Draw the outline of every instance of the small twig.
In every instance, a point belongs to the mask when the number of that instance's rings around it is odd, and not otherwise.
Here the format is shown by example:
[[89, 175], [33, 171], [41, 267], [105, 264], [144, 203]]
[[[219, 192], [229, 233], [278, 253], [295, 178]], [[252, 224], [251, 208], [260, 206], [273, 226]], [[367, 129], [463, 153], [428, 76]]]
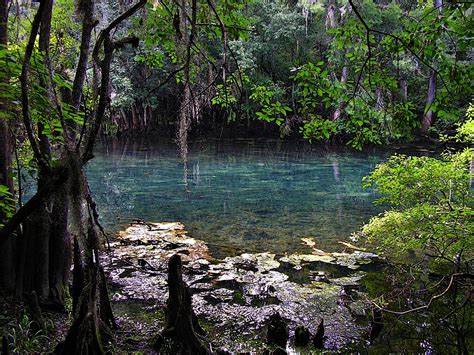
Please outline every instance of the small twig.
[[136, 224], [140, 225], [144, 225], [147, 226], [148, 230], [151, 231], [153, 230], [153, 224], [145, 221], [146, 220], [138, 219], [133, 219], [130, 225]]
[[425, 309], [429, 309], [433, 302], [438, 299], [442, 297], [450, 290], [453, 285], [454, 279], [457, 277], [466, 277], [472, 279], [474, 278], [474, 275], [466, 273], [456, 273], [451, 275], [449, 283], [445, 290], [439, 294], [432, 296], [428, 303], [424, 305], [418, 307], [403, 311], [396, 311], [387, 309], [381, 306], [374, 301], [371, 301], [372, 304], [379, 309], [384, 312], [397, 315], [403, 315], [411, 313]]
[[152, 93], [156, 92], [157, 91], [165, 85], [178, 73], [183, 70], [184, 70], [185, 66], [182, 66], [177, 69], [173, 71], [170, 73], [169, 74], [164, 81], [163, 81], [157, 86], [149, 90], [145, 96], [144, 100], [148, 99]]

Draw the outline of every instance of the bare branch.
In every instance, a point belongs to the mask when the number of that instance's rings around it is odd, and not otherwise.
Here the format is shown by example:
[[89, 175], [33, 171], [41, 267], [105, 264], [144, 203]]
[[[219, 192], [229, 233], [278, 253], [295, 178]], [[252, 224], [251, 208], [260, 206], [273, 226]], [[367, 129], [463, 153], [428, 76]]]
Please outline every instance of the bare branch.
[[450, 290], [453, 284], [455, 278], [463, 278], [474, 279], [474, 275], [467, 273], [455, 273], [451, 275], [450, 280], [447, 287], [439, 294], [432, 296], [428, 303], [424, 305], [418, 307], [403, 311], [396, 311], [387, 309], [379, 305], [374, 301], [370, 301], [375, 307], [387, 313], [398, 315], [404, 315], [415, 312], [430, 308], [433, 302], [442, 297]]

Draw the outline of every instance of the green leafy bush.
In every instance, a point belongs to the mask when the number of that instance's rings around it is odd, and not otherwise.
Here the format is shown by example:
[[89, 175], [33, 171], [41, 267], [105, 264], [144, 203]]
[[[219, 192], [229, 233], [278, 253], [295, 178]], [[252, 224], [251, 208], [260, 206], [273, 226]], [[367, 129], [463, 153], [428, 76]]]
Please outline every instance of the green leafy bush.
[[470, 164], [473, 152], [470, 148], [462, 152], [450, 155], [444, 154], [441, 159], [398, 155], [392, 156], [387, 162], [378, 165], [368, 177], [364, 178], [365, 186], [375, 187], [380, 196], [376, 202], [380, 204], [386, 204], [392, 207], [381, 215], [374, 217], [362, 229], [361, 234], [381, 252], [389, 256], [409, 264], [425, 265], [426, 271], [441, 267], [454, 267], [459, 270], [468, 266], [474, 256], [474, 205], [473, 192], [470, 186]]
[[385, 203], [402, 210], [422, 204], [436, 205], [445, 208], [456, 206], [464, 206], [467, 200], [473, 198], [469, 185], [469, 167], [472, 151], [468, 149], [463, 152], [452, 155], [444, 155], [443, 160], [429, 157], [419, 157], [400, 155], [394, 155], [383, 164], [379, 164], [371, 174], [364, 178], [365, 186], [374, 186], [382, 196], [375, 203]]
[[303, 126], [300, 129], [301, 134], [302, 132], [304, 138], [309, 140], [310, 144], [315, 140], [321, 140], [328, 139], [337, 131], [337, 126], [335, 122], [328, 119], [324, 120], [319, 117], [313, 117], [310, 121], [305, 121]]
[[[415, 331], [420, 318], [427, 329], [427, 341], [442, 347], [441, 353], [467, 353], [472, 332], [472, 313], [469, 308], [472, 286], [472, 265], [474, 258], [474, 206], [473, 191], [470, 187], [470, 165], [473, 149], [450, 155], [446, 154], [439, 159], [426, 157], [413, 157], [396, 155], [377, 167], [365, 180], [366, 186], [374, 186], [380, 195], [378, 203], [388, 204], [392, 207], [380, 215], [372, 218], [362, 229], [359, 235], [365, 238], [381, 254], [386, 256], [388, 264], [384, 269], [383, 276], [385, 284], [381, 286], [375, 277], [378, 286], [371, 285], [371, 275], [366, 281], [375, 305], [386, 312], [386, 323], [394, 313], [394, 329], [399, 326], [403, 332]], [[401, 320], [401, 315], [406, 315], [409, 319]], [[444, 339], [441, 344], [437, 341], [437, 337]]]

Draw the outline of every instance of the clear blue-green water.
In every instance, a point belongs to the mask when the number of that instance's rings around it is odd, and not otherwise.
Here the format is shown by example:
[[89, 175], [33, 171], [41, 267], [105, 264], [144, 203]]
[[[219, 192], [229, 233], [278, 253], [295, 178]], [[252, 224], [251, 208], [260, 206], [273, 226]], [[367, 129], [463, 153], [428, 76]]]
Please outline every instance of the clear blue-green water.
[[150, 139], [131, 142], [117, 140], [101, 144], [96, 151], [96, 158], [89, 163], [87, 171], [90, 186], [98, 205], [102, 223], [110, 232], [122, 228], [133, 219], [142, 219], [150, 222], [165, 221], [180, 221], [184, 223], [191, 236], [208, 242], [214, 255], [219, 256], [231, 255], [243, 252], [260, 252], [267, 251], [283, 254], [303, 250], [301, 237], [314, 237], [320, 249], [339, 250], [338, 241], [345, 240], [373, 215], [380, 211], [371, 204], [375, 197], [372, 191], [362, 188], [361, 179], [385, 158], [379, 153], [364, 153], [316, 148], [300, 143], [284, 143], [277, 141], [239, 140], [233, 141], [197, 141], [190, 144], [187, 180], [185, 183], [182, 163], [177, 152], [176, 144]]

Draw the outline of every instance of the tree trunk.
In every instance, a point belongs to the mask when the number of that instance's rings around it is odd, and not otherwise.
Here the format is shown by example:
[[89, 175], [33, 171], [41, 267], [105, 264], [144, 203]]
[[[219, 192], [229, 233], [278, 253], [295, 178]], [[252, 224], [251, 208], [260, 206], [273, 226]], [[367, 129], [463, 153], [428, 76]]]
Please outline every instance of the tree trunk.
[[[337, 28], [338, 24], [336, 17], [337, 8], [335, 0], [329, 0], [328, 3], [326, 19], [326, 29], [333, 29]], [[331, 119], [335, 121], [340, 117], [343, 111], [344, 104], [342, 101], [335, 109], [332, 114]], [[340, 81], [341, 85], [347, 83], [348, 75], [348, 67], [343, 65], [341, 72]], [[345, 50], [344, 53], [345, 55]]]
[[[71, 217], [74, 233], [77, 237], [74, 249], [74, 265], [73, 298], [74, 320], [64, 343], [58, 346], [56, 352], [66, 354], [101, 354], [105, 352], [102, 343], [105, 337], [110, 337], [109, 326], [115, 326], [105, 281], [105, 277], [101, 269], [99, 259], [99, 239], [96, 229], [96, 213], [92, 198], [89, 194], [86, 177], [84, 171], [84, 164], [94, 157], [94, 144], [101, 127], [109, 99], [110, 67], [114, 50], [126, 41], [112, 42], [111, 33], [117, 25], [134, 14], [146, 4], [146, 0], [141, 0], [118, 17], [104, 29], [100, 33], [93, 51], [93, 57], [101, 71], [100, 86], [98, 90], [98, 101], [96, 109], [92, 115], [93, 119], [82, 153], [77, 151], [69, 157], [70, 183], [72, 187], [69, 191], [71, 203]], [[103, 59], [99, 59], [99, 51], [103, 47]]]
[[427, 102], [426, 107], [426, 111], [423, 117], [421, 128], [421, 133], [426, 135], [434, 120], [434, 112], [431, 107], [435, 99], [436, 95], [436, 72], [433, 70], [431, 70], [428, 86]]
[[66, 184], [62, 185], [56, 192], [54, 196], [52, 211], [53, 220], [51, 224], [49, 244], [49, 301], [60, 307], [64, 306], [65, 296], [67, 290], [72, 259], [72, 242], [70, 234], [68, 230], [69, 198]]
[[399, 82], [400, 89], [401, 95], [401, 97], [403, 101], [407, 101], [408, 99], [408, 83], [406, 79], [405, 78], [401, 78]]
[[[4, 83], [9, 82], [9, 74], [6, 69], [6, 65], [0, 64], [0, 157], [0, 184], [6, 186], [13, 197], [14, 190], [13, 187], [13, 181], [11, 176], [12, 170], [12, 139], [9, 128], [9, 124], [7, 119], [8, 111], [8, 103], [3, 101], [5, 87]], [[15, 285], [15, 271], [14, 262], [15, 244], [13, 240], [8, 240], [0, 249], [0, 293], [4, 293], [9, 294], [13, 293]], [[6, 46], [8, 42], [8, 6], [9, 0], [0, 0], [0, 47]], [[7, 216], [0, 211], [0, 221], [4, 221]]]
[[326, 24], [326, 29], [333, 29], [337, 27], [336, 12], [337, 8], [336, 7], [335, 0], [329, 0], [328, 3], [327, 7]]
[[25, 256], [22, 267], [23, 273], [23, 278], [16, 281], [22, 283], [21, 292], [20, 296], [23, 294], [29, 294], [34, 291], [42, 302], [49, 296], [49, 237], [51, 220], [47, 211], [50, 205], [43, 201], [40, 207], [36, 210], [24, 224], [23, 234], [22, 238], [24, 241], [22, 244], [23, 252]]
[[[420, 133], [426, 135], [429, 129], [433, 123], [435, 118], [435, 114], [431, 107], [434, 102], [436, 97], [437, 83], [437, 74], [435, 70], [431, 69], [430, 74], [428, 85], [427, 101], [424, 115], [423, 116]], [[443, 9], [443, 0], [434, 0], [433, 3], [438, 12], [438, 17], [441, 18], [441, 13]]]
[[[110, 327], [117, 327], [113, 316], [106, 285], [106, 279], [99, 263], [98, 250], [96, 246], [98, 242], [98, 236], [92, 219], [88, 217], [87, 232], [82, 226], [78, 226], [81, 241], [76, 241], [74, 255], [73, 306], [74, 320], [64, 342], [57, 346], [55, 353], [62, 354], [105, 354], [103, 343], [111, 338]], [[76, 218], [83, 219], [82, 212], [82, 195], [85, 191], [81, 190], [76, 202], [75, 211], [81, 211]], [[79, 247], [81, 243], [86, 245]]]
[[[344, 103], [340, 103], [339, 105], [334, 112], [332, 118], [334, 121], [338, 119], [341, 115], [343, 111]], [[345, 84], [347, 83], [348, 75], [348, 70], [347, 66], [344, 66], [342, 69], [341, 77], [340, 79], [340, 83]]]
[[376, 110], [381, 111], [384, 109], [385, 105], [384, 95], [382, 87], [378, 86], [376, 89], [376, 102], [375, 106]]

